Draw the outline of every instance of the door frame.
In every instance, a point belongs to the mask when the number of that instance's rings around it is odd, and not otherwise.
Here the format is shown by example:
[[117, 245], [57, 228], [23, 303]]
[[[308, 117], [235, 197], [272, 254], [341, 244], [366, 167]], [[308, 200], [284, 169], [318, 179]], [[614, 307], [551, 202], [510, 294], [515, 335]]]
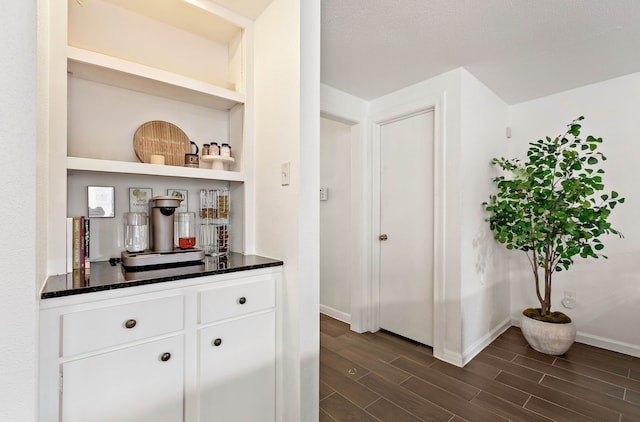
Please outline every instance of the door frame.
[[[350, 271], [352, 277], [350, 325], [354, 332], [379, 331], [378, 305], [379, 301], [379, 269], [374, 275], [374, 268], [379, 268], [379, 248], [377, 252], [379, 230], [379, 125], [386, 120], [422, 110], [434, 109], [434, 261], [433, 275], [434, 283], [433, 350], [436, 357], [452, 363], [456, 362], [455, 357], [451, 358], [445, 349], [446, 321], [447, 323], [445, 292], [446, 268], [445, 264], [446, 180], [446, 120], [447, 100], [446, 91], [440, 91], [417, 100], [410, 100], [401, 106], [378, 107], [380, 101], [368, 102], [321, 83], [321, 99], [320, 110], [322, 115], [352, 125], [351, 149], [352, 177], [352, 207], [349, 214], [354, 225], [354, 232], [350, 234], [353, 250], [352, 257], [354, 264]], [[372, 213], [374, 206], [374, 177], [378, 174], [377, 191], [378, 215], [375, 219]], [[374, 130], [378, 133], [377, 142], [373, 134]], [[377, 295], [374, 300], [374, 285]], [[377, 154], [374, 160], [374, 150]]]
[[371, 221], [371, 282], [369, 287], [370, 305], [370, 331], [376, 331], [380, 329], [379, 311], [380, 297], [380, 242], [377, 238], [380, 232], [380, 180], [381, 158], [380, 150], [381, 144], [381, 126], [385, 124], [425, 112], [433, 111], [434, 115], [433, 139], [434, 143], [433, 156], [433, 178], [434, 182], [433, 215], [433, 267], [432, 271], [433, 289], [433, 351], [441, 350], [444, 344], [444, 320], [445, 240], [444, 236], [445, 220], [445, 153], [444, 134], [445, 122], [443, 96], [426, 97], [416, 101], [386, 109], [372, 116], [371, 121], [372, 128], [371, 143], [372, 164], [370, 177], [372, 182]]

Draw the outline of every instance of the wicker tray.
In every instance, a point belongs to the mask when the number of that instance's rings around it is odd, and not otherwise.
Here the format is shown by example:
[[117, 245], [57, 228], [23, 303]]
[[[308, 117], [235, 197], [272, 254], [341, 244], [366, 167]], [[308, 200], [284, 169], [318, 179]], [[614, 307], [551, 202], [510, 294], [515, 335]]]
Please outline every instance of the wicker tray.
[[150, 155], [163, 155], [165, 158], [165, 165], [184, 166], [184, 155], [191, 152], [191, 142], [184, 132], [178, 127], [169, 122], [161, 121], [150, 121], [141, 125], [136, 131], [133, 138], [133, 145], [136, 156], [141, 162], [150, 163]]

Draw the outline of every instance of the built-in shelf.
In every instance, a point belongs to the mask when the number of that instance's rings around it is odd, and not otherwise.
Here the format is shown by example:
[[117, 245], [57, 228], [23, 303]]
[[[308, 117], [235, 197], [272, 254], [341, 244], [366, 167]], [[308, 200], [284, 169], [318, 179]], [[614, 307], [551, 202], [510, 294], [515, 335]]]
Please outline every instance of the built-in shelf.
[[228, 165], [235, 162], [235, 159], [232, 157], [223, 156], [219, 155], [204, 155], [201, 157], [201, 161], [211, 163], [212, 165], [212, 169], [223, 170], [225, 165]]
[[243, 94], [224, 88], [170, 72], [114, 57], [75, 47], [67, 46], [68, 63], [66, 68], [71, 76], [136, 91], [211, 108], [222, 110], [228, 110], [237, 105], [244, 104], [245, 98]]
[[201, 168], [191, 168], [175, 166], [141, 163], [96, 159], [73, 157], [67, 157], [67, 171], [84, 171], [133, 174], [140, 175], [161, 176], [215, 180], [240, 182], [244, 182], [244, 174], [240, 172]]

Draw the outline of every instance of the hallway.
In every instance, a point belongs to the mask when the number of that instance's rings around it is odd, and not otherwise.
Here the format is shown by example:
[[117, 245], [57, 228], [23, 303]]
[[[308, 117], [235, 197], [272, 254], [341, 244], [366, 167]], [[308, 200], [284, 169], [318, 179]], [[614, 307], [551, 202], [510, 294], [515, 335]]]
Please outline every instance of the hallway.
[[321, 314], [320, 393], [320, 421], [384, 421], [395, 422], [414, 421], [487, 422], [510, 421], [569, 421], [628, 422], [640, 420], [640, 358], [633, 357], [577, 343], [563, 357], [553, 357], [536, 352], [529, 347], [517, 327], [511, 327], [462, 369], [435, 359], [430, 348], [387, 332], [357, 334], [348, 330], [348, 325]]

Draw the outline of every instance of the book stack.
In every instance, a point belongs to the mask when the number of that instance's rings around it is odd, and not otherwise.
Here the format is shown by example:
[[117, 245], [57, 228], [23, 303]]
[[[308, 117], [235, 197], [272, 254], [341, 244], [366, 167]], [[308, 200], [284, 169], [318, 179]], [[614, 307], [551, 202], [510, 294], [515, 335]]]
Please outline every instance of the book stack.
[[71, 217], [67, 218], [67, 272], [72, 272], [80, 270], [86, 273], [90, 271], [90, 220], [83, 215], [78, 217]]

